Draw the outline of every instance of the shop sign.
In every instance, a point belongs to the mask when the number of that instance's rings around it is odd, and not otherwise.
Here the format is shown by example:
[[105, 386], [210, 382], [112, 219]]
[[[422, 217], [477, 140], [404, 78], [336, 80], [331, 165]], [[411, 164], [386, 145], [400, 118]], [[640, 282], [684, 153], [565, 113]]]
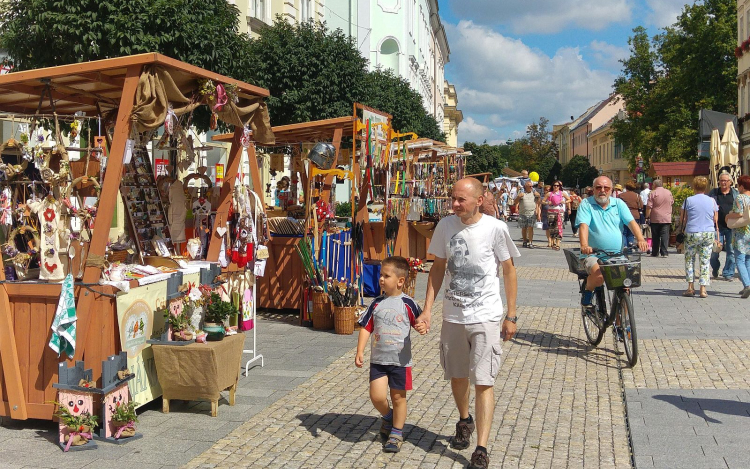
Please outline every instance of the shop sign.
[[117, 304], [118, 325], [122, 350], [127, 352], [128, 358], [128, 368], [136, 377], [128, 383], [133, 401], [139, 406], [143, 405], [162, 395], [162, 390], [158, 380], [151, 345], [147, 343], [148, 339], [160, 337], [165, 330], [165, 322], [160, 307], [166, 304], [167, 289], [166, 280], [152, 284], [132, 289], [125, 294], [118, 295]]

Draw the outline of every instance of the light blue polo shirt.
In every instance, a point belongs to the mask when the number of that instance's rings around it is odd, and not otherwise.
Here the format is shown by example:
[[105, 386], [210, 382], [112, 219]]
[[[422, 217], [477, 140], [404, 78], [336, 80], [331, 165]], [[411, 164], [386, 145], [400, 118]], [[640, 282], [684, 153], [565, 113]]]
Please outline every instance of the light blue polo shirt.
[[610, 197], [608, 206], [604, 210], [596, 201], [592, 195], [584, 200], [579, 206], [576, 216], [576, 227], [585, 224], [589, 227], [589, 235], [588, 239], [589, 245], [593, 248], [608, 251], [621, 251], [623, 247], [622, 227], [634, 219], [625, 202], [621, 199]]

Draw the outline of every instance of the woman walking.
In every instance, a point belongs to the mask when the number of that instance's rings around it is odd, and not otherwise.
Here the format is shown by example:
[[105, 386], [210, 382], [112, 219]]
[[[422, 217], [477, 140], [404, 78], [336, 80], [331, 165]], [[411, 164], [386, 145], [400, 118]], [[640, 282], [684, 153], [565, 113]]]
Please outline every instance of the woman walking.
[[[737, 267], [744, 289], [740, 292], [741, 298], [746, 298], [750, 297], [750, 225], [738, 228], [735, 228], [733, 234], [732, 248], [734, 253]], [[735, 199], [732, 212], [727, 215], [726, 219], [738, 218], [743, 214], [750, 205], [750, 176], [744, 175], [739, 178], [738, 185], [739, 194]]]
[[551, 247], [556, 250], [560, 250], [560, 245], [563, 234], [563, 223], [567, 208], [570, 202], [570, 198], [563, 193], [562, 188], [562, 183], [556, 180], [552, 185], [552, 190], [546, 193], [542, 203], [548, 207], [548, 221], [551, 243]]
[[705, 194], [708, 183], [707, 177], [699, 176], [693, 180], [693, 187], [695, 195], [686, 199], [681, 209], [680, 220], [685, 232], [685, 269], [688, 288], [682, 296], [694, 296], [694, 266], [695, 256], [698, 255], [699, 268], [700, 298], [707, 298], [706, 288], [710, 283], [710, 258], [714, 241], [718, 236], [718, 207], [714, 199]]

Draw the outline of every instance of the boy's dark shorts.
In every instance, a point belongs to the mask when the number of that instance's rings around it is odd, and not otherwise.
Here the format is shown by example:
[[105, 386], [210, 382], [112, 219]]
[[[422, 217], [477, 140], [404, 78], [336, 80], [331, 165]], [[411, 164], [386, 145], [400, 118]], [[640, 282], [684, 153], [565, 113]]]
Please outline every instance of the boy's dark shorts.
[[388, 376], [388, 385], [391, 390], [404, 390], [408, 391], [412, 390], [412, 378], [411, 367], [406, 367], [394, 365], [384, 365], [372, 363], [370, 365], [370, 382], [375, 380], [384, 376]]

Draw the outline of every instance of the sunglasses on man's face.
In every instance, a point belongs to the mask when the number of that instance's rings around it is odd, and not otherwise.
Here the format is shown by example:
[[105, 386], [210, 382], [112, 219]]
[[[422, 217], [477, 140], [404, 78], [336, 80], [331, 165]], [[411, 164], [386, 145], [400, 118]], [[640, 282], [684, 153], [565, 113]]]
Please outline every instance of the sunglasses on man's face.
[[610, 191], [611, 189], [611, 187], [603, 186], [595, 186], [595, 189], [598, 190]]

